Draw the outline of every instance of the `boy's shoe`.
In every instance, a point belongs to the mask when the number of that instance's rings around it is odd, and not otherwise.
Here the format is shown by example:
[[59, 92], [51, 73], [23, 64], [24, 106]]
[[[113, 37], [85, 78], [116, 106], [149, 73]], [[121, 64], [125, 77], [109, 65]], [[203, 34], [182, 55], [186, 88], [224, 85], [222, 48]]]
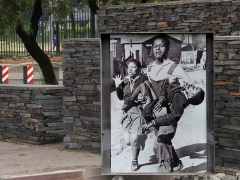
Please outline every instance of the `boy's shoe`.
[[181, 169], [185, 166], [183, 165], [181, 160], [177, 160], [179, 161], [173, 163], [173, 167], [171, 168], [173, 168], [173, 172], [177, 172], [181, 170], [183, 170]]
[[133, 159], [131, 167], [132, 172], [133, 171], [137, 171], [139, 169], [138, 162], [139, 161], [134, 161]]

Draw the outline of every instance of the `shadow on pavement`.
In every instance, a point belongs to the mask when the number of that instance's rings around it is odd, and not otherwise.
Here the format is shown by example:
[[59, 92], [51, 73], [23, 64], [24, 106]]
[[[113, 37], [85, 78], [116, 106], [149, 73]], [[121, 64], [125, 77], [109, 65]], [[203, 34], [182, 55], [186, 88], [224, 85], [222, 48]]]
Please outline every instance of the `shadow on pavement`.
[[[206, 145], [207, 147], [206, 143], [197, 143], [199, 144], [194, 144], [182, 147], [178, 149], [176, 149], [176, 153], [178, 154], [179, 158], [181, 158], [187, 156], [194, 157], [191, 155], [196, 155], [196, 151], [197, 152], [201, 151], [206, 150]], [[200, 157], [196, 157], [194, 158], [198, 158]]]
[[158, 164], [158, 161], [156, 156], [155, 155], [151, 155], [153, 156], [150, 156], [150, 159], [148, 163], [140, 164], [139, 163], [139, 168], [141, 168], [141, 167], [149, 165]]
[[206, 171], [207, 167], [207, 162], [204, 162], [204, 163], [194, 166], [189, 167], [182, 170], [181, 171], [182, 173], [187, 172], [197, 172]]

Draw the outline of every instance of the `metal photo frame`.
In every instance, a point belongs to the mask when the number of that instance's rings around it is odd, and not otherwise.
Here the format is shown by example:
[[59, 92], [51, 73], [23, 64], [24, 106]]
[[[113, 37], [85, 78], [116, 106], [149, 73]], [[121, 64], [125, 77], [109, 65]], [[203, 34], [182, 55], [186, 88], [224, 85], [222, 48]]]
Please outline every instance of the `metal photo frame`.
[[[101, 143], [102, 169], [102, 174], [107, 175], [143, 175], [154, 174], [158, 175], [213, 174], [215, 169], [214, 130], [214, 65], [213, 56], [214, 36], [213, 32], [205, 33], [151, 33], [137, 32], [139, 33], [102, 33], [100, 37], [101, 39], [101, 130], [102, 134]], [[138, 162], [137, 169], [134, 169], [132, 164], [135, 156], [133, 147], [125, 145], [125, 139], [126, 125], [122, 130], [123, 118], [123, 112], [122, 108], [125, 101], [118, 98], [116, 85], [114, 83], [116, 75], [121, 75], [121, 80], [126, 79], [131, 76], [131, 72], [128, 72], [128, 66], [132, 60], [139, 60], [142, 66], [141, 75], [145, 75], [149, 74], [148, 69], [149, 64], [155, 63], [156, 55], [153, 59], [153, 50], [156, 45], [155, 40], [163, 36], [167, 37], [170, 43], [170, 47], [167, 54], [168, 58], [174, 62], [179, 69], [183, 69], [196, 86], [204, 90], [205, 94], [203, 102], [198, 105], [189, 104], [185, 109], [177, 124], [172, 141], [166, 144], [173, 149], [175, 148], [177, 155], [183, 166], [180, 171], [175, 171], [173, 163], [170, 163], [170, 170], [164, 162], [168, 162], [161, 160], [161, 164], [154, 149], [156, 140], [161, 142], [161, 140], [155, 139], [159, 137], [156, 132], [165, 125], [158, 126], [157, 130], [151, 127], [148, 130], [145, 140], [141, 140], [145, 146], [138, 151]], [[163, 165], [166, 171], [161, 171], [159, 168]], [[141, 128], [143, 123], [141, 119]], [[166, 115], [158, 115], [161, 117]], [[138, 102], [135, 99], [134, 103]], [[143, 136], [138, 134], [138, 137]], [[135, 142], [130, 140], [130, 143]], [[150, 74], [147, 79], [149, 80]]]

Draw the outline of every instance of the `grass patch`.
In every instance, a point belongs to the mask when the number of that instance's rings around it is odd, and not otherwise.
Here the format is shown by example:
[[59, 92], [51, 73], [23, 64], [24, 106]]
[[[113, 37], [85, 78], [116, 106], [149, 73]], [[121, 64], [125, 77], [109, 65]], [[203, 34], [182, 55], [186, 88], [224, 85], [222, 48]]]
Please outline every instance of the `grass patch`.
[[24, 153], [20, 153], [19, 156], [28, 156]]
[[46, 84], [46, 82], [43, 75], [42, 70], [41, 72], [40, 70], [38, 79], [40, 80], [41, 84]]
[[20, 164], [14, 164], [11, 166], [20, 166]]

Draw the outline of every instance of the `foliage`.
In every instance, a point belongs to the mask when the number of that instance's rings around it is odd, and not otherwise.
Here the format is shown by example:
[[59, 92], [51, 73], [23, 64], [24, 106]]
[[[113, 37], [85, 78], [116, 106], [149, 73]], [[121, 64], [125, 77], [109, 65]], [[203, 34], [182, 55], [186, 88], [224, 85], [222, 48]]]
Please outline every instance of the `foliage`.
[[23, 0], [25, 1], [19, 0], [0, 0], [0, 5], [1, 3], [0, 10], [0, 15], [1, 13], [0, 20], [0, 25], [1, 23], [0, 31], [5, 33], [9, 33], [15, 31], [17, 24], [22, 24], [24, 29], [29, 32], [30, 32], [30, 23], [29, 18], [31, 14], [31, 11], [33, 7], [34, 1], [30, 0]]
[[[1, 13], [0, 20], [0, 25], [1, 23], [0, 32], [7, 34], [6, 33], [14, 32], [17, 24], [21, 24], [26, 32], [29, 33], [31, 32], [31, 24], [30, 19], [32, 14], [34, 2], [34, 0], [0, 0], [0, 15]], [[59, 20], [60, 21], [66, 18], [72, 11], [73, 13], [73, 8], [81, 9], [86, 8], [88, 8], [88, 0], [42, 0], [42, 6], [44, 13], [43, 13], [46, 18], [48, 18], [50, 14], [54, 14], [55, 20]], [[107, 6], [108, 5], [116, 5], [133, 4], [137, 4], [142, 2], [142, 0], [104, 0]], [[167, 0], [147, 0], [148, 3], [154, 3], [166, 1]]]
[[[31, 32], [31, 24], [30, 19], [32, 14], [34, 2], [34, 0], [0, 0], [0, 15], [1, 13], [0, 20], [1, 27], [0, 28], [0, 32], [5, 34], [13, 32], [15, 32], [15, 27], [16, 29], [17, 24], [21, 24], [26, 32], [29, 33]], [[45, 18], [48, 18], [50, 14], [54, 14], [55, 20], [59, 20], [60, 21], [66, 18], [73, 10], [73, 8], [81, 9], [86, 8], [88, 7], [88, 3], [87, 0], [50, 0], [52, 1], [46, 0], [42, 0], [42, 6], [44, 13]]]
[[83, 9], [88, 7], [88, 3], [87, 0], [53, 0], [50, 2], [47, 0], [43, 0], [43, 4], [44, 14], [47, 18], [50, 14], [54, 14], [55, 20], [59, 20], [59, 21], [63, 20], [72, 12], [74, 8], [79, 9]]

